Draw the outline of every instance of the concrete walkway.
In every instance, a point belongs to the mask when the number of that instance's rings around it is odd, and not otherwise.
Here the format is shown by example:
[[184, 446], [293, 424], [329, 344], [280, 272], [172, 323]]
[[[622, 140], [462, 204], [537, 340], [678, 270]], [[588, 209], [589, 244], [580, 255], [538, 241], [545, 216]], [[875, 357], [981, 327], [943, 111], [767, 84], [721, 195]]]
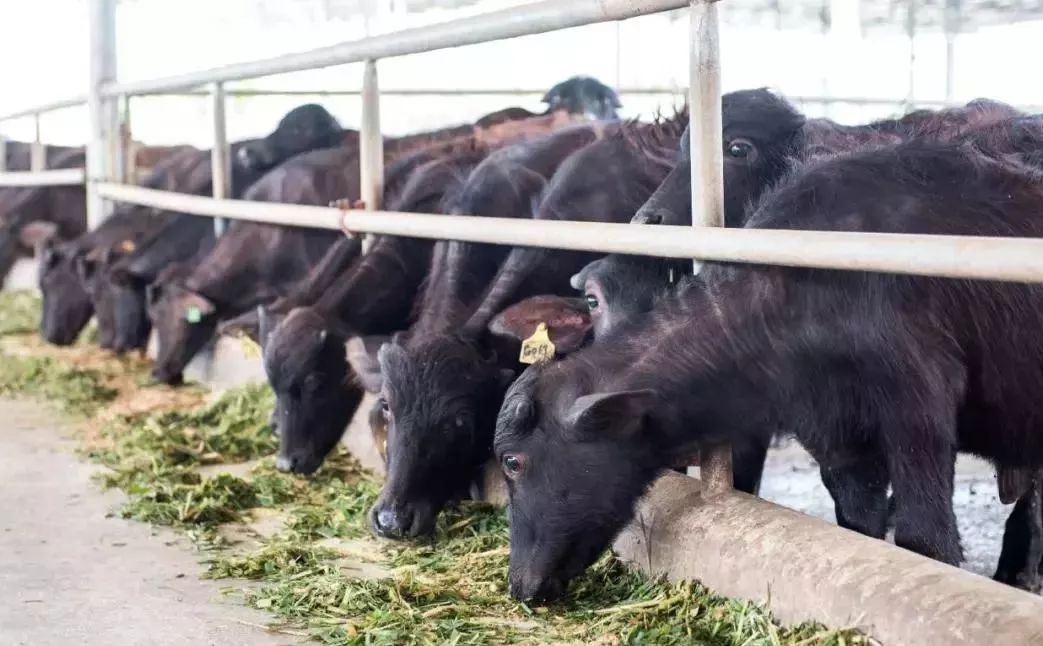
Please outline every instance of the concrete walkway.
[[200, 580], [199, 554], [173, 533], [107, 516], [119, 503], [119, 493], [102, 493], [89, 481], [93, 468], [76, 457], [73, 444], [56, 424], [57, 417], [33, 403], [0, 400], [0, 643], [5, 646], [128, 645], [274, 645], [300, 642], [295, 637], [270, 633], [261, 628], [271, 617], [238, 605], [220, 594], [221, 583]]

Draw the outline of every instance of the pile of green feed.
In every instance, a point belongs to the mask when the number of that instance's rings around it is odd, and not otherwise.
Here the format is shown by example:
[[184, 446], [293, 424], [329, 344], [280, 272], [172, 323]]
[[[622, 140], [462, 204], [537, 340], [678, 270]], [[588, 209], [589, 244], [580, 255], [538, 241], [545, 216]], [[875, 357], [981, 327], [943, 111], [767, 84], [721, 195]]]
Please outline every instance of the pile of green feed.
[[[605, 644], [850, 645], [869, 642], [851, 629], [831, 631], [815, 625], [780, 627], [759, 605], [720, 598], [696, 583], [666, 583], [635, 574], [607, 555], [571, 586], [567, 601], [548, 607], [530, 607], [512, 600], [506, 592], [508, 537], [505, 511], [482, 504], [463, 504], [442, 515], [433, 542], [406, 544], [379, 542], [369, 536], [366, 516], [379, 491], [379, 482], [343, 452], [333, 456], [314, 478], [304, 479], [275, 472], [270, 459], [277, 445], [266, 424], [273, 402], [267, 387], [255, 386], [230, 391], [215, 400], [190, 409], [175, 405], [141, 414], [105, 415], [106, 407], [118, 397], [135, 396], [122, 390], [144, 388], [144, 373], [117, 381], [118, 372], [136, 369], [118, 361], [100, 361], [87, 370], [56, 357], [13, 356], [0, 345], [0, 394], [41, 396], [84, 418], [84, 454], [108, 468], [98, 479], [103, 486], [122, 489], [128, 497], [120, 512], [125, 517], [176, 528], [192, 538], [203, 552], [207, 577], [225, 580], [227, 591], [276, 616], [271, 630], [308, 636], [327, 644]], [[271, 534], [250, 532], [250, 522], [263, 513], [282, 521]], [[18, 333], [26, 328], [4, 318], [2, 328]], [[232, 465], [235, 476], [214, 465]], [[233, 465], [257, 461], [246, 471]]]

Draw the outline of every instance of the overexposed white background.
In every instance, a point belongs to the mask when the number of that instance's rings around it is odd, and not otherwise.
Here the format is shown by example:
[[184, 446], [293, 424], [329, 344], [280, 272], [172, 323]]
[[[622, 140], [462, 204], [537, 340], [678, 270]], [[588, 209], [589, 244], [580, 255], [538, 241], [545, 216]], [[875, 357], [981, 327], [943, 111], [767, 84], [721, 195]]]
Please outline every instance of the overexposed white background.
[[[525, 0], [478, 0], [459, 8], [440, 8], [459, 3], [428, 0], [424, 11], [406, 11], [419, 0], [121, 0], [117, 13], [119, 79], [149, 78], [282, 54], [521, 4]], [[622, 88], [684, 88], [687, 84], [687, 15], [680, 12], [384, 61], [380, 64], [381, 87], [419, 89], [544, 89], [569, 76], [585, 73]], [[790, 96], [851, 96], [901, 100], [909, 94], [909, 42], [900, 19], [892, 26], [865, 30], [849, 24], [827, 35], [817, 21], [788, 22], [780, 29], [770, 21], [730, 16], [728, 0], [720, 3], [723, 20], [722, 49], [725, 90], [768, 85]], [[0, 22], [5, 27], [0, 42], [0, 114], [87, 91], [87, 0], [2, 0]], [[1022, 105], [1043, 103], [1043, 91], [1035, 80], [1034, 62], [1043, 58], [1043, 20], [981, 27], [958, 36], [955, 99], [985, 96]], [[510, 96], [383, 97], [382, 118], [387, 133], [404, 133], [464, 121], [511, 103], [539, 109], [539, 95]], [[209, 144], [209, 120], [205, 99], [197, 97], [136, 98], [132, 109], [134, 137], [145, 142]], [[229, 101], [229, 132], [233, 139], [267, 132], [283, 112], [310, 99], [299, 97], [249, 97]], [[924, 27], [915, 40], [915, 99], [943, 99], [945, 94], [944, 38], [938, 29]], [[362, 66], [352, 65], [242, 82], [230, 87], [249, 89], [358, 90]], [[86, 119], [81, 108], [46, 115], [42, 123], [45, 142], [83, 143]], [[623, 95], [626, 116], [646, 116], [677, 103], [676, 95]], [[857, 122], [897, 112], [898, 104], [871, 106], [833, 105], [828, 114], [842, 121]], [[315, 98], [349, 126], [358, 125], [358, 97]], [[21, 139], [32, 138], [32, 121], [26, 119], [0, 123], [0, 132]], [[807, 104], [809, 114], [823, 114], [823, 106]]]

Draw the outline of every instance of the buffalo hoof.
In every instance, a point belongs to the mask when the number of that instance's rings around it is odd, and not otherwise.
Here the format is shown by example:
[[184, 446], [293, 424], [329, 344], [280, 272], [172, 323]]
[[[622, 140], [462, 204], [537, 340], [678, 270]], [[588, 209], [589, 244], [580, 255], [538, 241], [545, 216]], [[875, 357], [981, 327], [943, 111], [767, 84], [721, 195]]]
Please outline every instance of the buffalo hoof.
[[172, 386], [181, 386], [184, 382], [184, 376], [182, 372], [174, 373], [168, 373], [164, 371], [153, 370], [151, 377], [154, 383]]

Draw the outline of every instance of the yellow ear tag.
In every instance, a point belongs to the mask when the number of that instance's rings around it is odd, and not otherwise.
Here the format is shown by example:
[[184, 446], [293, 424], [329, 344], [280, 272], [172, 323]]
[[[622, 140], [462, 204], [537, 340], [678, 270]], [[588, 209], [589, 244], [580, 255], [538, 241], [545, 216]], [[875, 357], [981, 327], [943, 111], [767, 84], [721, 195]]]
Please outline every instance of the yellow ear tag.
[[541, 322], [532, 336], [523, 341], [519, 358], [519, 363], [530, 364], [543, 363], [552, 360], [555, 354], [555, 345], [550, 341], [548, 331], [546, 324]]
[[136, 249], [136, 245], [133, 241], [128, 239], [121, 242], [119, 246], [120, 251], [127, 254], [133, 253]]
[[241, 348], [244, 354], [247, 358], [252, 359], [260, 358], [262, 355], [262, 349], [260, 345], [249, 336], [243, 333], [240, 337]]

